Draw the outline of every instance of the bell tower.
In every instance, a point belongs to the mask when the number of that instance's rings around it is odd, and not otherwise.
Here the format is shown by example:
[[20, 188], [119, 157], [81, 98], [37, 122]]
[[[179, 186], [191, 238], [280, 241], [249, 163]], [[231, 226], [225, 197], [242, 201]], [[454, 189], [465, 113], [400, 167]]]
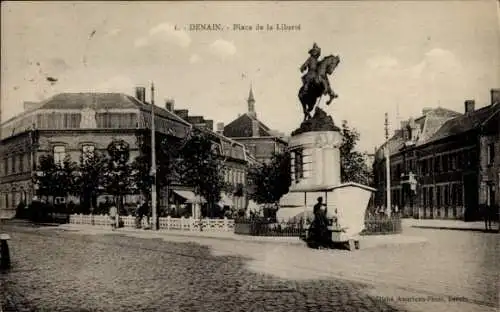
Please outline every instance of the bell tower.
[[248, 114], [253, 117], [255, 118], [256, 116], [255, 105], [255, 101], [253, 93], [253, 88], [251, 84], [249, 94], [247, 101], [248, 107]]

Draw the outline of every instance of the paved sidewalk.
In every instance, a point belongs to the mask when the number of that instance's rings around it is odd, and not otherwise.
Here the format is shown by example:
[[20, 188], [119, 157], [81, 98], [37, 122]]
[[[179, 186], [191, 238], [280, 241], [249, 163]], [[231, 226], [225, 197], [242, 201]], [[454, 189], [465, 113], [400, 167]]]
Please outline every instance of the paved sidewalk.
[[[131, 228], [121, 228], [114, 231], [107, 227], [85, 225], [65, 224], [58, 227], [70, 231], [77, 231], [92, 234], [128, 234], [145, 238], [154, 238], [168, 236], [184, 237], [192, 239], [195, 238], [241, 241], [257, 243], [269, 243], [274, 244], [297, 245], [305, 246], [305, 243], [297, 237], [271, 237], [259, 236], [239, 235], [232, 232], [211, 232], [205, 231], [201, 232], [176, 230], [163, 230], [155, 231]], [[361, 236], [360, 241], [361, 249], [380, 247], [387, 247], [395, 245], [407, 244], [426, 243], [427, 239], [423, 237], [400, 234], [394, 235], [379, 235]]]
[[[428, 229], [456, 230], [467, 231], [472, 231], [485, 232], [485, 226], [484, 222], [480, 221], [476, 222], [467, 222], [459, 220], [444, 220], [422, 219], [403, 219], [403, 226], [410, 227]], [[499, 224], [495, 222], [492, 225], [493, 229], [498, 232]]]

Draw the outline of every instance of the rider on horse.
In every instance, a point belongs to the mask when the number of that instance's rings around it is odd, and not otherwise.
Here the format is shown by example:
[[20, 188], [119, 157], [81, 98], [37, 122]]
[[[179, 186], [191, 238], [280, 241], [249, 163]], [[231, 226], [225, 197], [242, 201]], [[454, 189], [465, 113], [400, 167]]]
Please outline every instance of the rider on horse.
[[319, 83], [320, 78], [318, 72], [319, 58], [321, 54], [321, 48], [318, 47], [316, 43], [314, 43], [313, 48], [308, 51], [310, 56], [306, 61], [300, 68], [301, 72], [308, 70], [306, 74], [302, 76], [302, 81], [306, 92], [310, 82], [315, 81], [313, 82]]
[[303, 107], [305, 119], [311, 118], [310, 113], [317, 104], [322, 95], [329, 95], [329, 98], [325, 104], [329, 105], [333, 99], [337, 98], [338, 96], [332, 89], [328, 80], [328, 75], [331, 75], [341, 60], [338, 56], [333, 55], [329, 55], [320, 60], [321, 50], [315, 42], [313, 48], [308, 51], [310, 56], [300, 68], [301, 72], [307, 71], [307, 73], [302, 76], [302, 82], [303, 84], [299, 91], [299, 98]]

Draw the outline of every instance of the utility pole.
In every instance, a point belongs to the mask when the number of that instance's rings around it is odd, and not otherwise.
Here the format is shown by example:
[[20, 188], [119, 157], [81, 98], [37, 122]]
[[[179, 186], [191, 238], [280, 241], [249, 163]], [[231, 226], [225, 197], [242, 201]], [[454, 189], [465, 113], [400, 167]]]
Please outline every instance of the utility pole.
[[392, 207], [391, 200], [391, 180], [390, 159], [389, 138], [389, 128], [388, 113], [385, 113], [385, 132], [386, 144], [385, 148], [386, 170], [386, 196], [387, 200], [386, 202], [387, 206], [386, 208], [386, 212], [389, 217], [391, 216], [391, 211]]
[[155, 130], [155, 111], [154, 113], [155, 101], [154, 103], [155, 91], [154, 84], [152, 81], [151, 86], [151, 135], [151, 175], [153, 179], [151, 189], [151, 197], [152, 219], [152, 229], [157, 231], [157, 206], [156, 208], [157, 203], [156, 198], [157, 198], [156, 187], [156, 156], [155, 135], [156, 131]]

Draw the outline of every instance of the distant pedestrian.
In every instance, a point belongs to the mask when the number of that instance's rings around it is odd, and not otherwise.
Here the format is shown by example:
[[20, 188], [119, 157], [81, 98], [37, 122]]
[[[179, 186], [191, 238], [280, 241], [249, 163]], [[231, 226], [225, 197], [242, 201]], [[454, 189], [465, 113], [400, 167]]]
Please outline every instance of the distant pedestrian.
[[139, 201], [137, 202], [136, 211], [136, 228], [141, 228], [142, 226], [142, 215], [143, 217], [142, 209], [143, 211], [142, 206], [143, 206], [141, 202]]
[[109, 215], [111, 220], [112, 226], [112, 230], [115, 230], [117, 226], [117, 209], [115, 205], [113, 204], [112, 204], [109, 210]]
[[497, 212], [498, 208], [495, 207], [495, 205], [482, 204], [481, 206], [480, 204], [480, 210], [484, 220], [485, 224], [485, 229], [486, 231], [493, 230], [492, 223], [494, 223], [497, 217]]

